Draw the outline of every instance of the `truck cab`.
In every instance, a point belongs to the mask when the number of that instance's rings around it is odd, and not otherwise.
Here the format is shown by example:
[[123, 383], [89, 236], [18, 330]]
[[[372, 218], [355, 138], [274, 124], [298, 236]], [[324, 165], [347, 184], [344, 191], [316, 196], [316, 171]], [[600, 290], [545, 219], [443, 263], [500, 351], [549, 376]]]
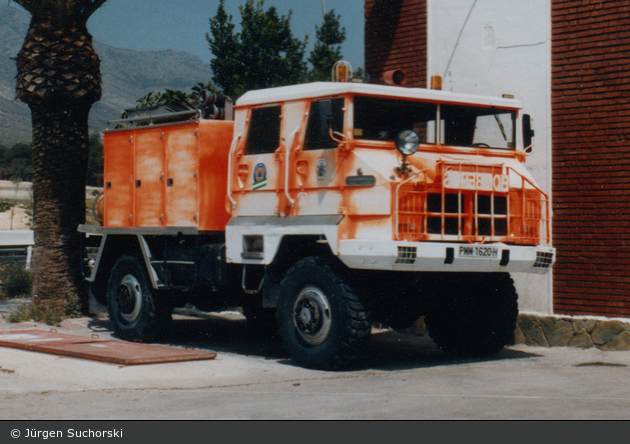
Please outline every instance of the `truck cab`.
[[348, 83], [317, 83], [247, 93], [236, 106], [235, 137], [229, 159], [231, 175], [228, 185], [228, 209], [232, 216], [227, 228], [228, 261], [236, 263], [270, 265], [274, 260], [283, 237], [293, 235], [317, 235], [346, 266], [355, 269], [414, 271], [547, 272], [553, 261], [551, 243], [549, 198], [537, 185], [524, 166], [527, 150], [518, 136], [523, 118], [519, 101], [509, 98], [486, 98], [431, 90]]

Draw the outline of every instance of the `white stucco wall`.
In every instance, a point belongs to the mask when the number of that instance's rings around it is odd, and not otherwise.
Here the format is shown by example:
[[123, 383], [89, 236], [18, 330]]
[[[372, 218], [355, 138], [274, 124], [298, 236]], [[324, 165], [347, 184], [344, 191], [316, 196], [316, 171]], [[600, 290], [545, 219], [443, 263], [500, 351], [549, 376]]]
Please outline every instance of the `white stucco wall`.
[[[457, 92], [497, 96], [510, 93], [523, 103], [524, 111], [533, 117], [536, 134], [535, 152], [527, 159], [527, 166], [542, 189], [551, 196], [551, 31], [550, 0], [509, 1], [503, 0], [428, 0], [428, 78], [437, 74], [443, 76], [443, 89]], [[519, 303], [521, 312], [552, 313], [552, 279], [550, 273], [544, 276], [514, 275], [519, 295]]]

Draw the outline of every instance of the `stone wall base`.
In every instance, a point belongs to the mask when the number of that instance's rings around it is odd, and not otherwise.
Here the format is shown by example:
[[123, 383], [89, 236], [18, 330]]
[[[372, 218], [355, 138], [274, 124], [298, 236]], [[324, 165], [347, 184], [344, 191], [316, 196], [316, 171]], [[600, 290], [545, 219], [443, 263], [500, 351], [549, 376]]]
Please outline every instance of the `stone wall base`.
[[611, 319], [585, 318], [558, 316], [544, 316], [532, 314], [520, 314], [514, 336], [514, 344], [524, 344], [532, 346], [555, 347], [597, 348], [606, 351], [630, 351], [630, 320], [626, 321]]
[[[596, 348], [605, 351], [630, 351], [630, 319], [626, 321], [612, 319], [584, 318], [530, 314], [523, 313], [518, 316], [517, 326], [514, 335], [514, 344], [524, 344], [529, 346], [554, 347]], [[404, 332], [417, 336], [430, 336], [424, 324], [424, 317]]]

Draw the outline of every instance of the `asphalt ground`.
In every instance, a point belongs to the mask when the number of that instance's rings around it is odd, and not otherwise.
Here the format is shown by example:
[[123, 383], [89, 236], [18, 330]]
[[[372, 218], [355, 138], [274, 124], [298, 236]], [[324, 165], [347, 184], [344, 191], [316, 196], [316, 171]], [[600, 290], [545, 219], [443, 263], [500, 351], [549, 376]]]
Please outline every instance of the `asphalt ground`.
[[[123, 366], [0, 347], [0, 418], [7, 420], [274, 420], [282, 419], [481, 420], [572, 420], [576, 419], [607, 420], [630, 419], [630, 352], [604, 352], [596, 349], [550, 348], [512, 346], [488, 359], [459, 359], [445, 354], [428, 338], [412, 337], [388, 330], [374, 330], [365, 361], [354, 371], [329, 372], [304, 369], [294, 364], [277, 338], [257, 337], [248, 334], [246, 322], [239, 313], [176, 315], [166, 345], [216, 351], [215, 360], [130, 366]], [[112, 338], [108, 318], [68, 319], [54, 331], [58, 333]], [[51, 330], [50, 326], [34, 323], [10, 324], [2, 322], [0, 330]]]

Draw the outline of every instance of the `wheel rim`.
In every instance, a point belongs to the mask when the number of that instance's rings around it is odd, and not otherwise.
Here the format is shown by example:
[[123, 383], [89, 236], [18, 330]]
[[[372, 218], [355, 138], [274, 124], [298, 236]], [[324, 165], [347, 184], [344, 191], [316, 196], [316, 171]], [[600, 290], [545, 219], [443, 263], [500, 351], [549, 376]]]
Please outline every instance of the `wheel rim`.
[[142, 300], [142, 292], [140, 283], [136, 277], [130, 274], [122, 279], [117, 291], [117, 297], [118, 311], [122, 319], [128, 323], [132, 323], [137, 320], [141, 312]]
[[315, 346], [320, 345], [325, 342], [329, 335], [332, 327], [332, 313], [328, 299], [322, 290], [316, 287], [307, 287], [302, 290], [296, 299], [293, 312], [294, 325], [301, 338], [309, 344]]

